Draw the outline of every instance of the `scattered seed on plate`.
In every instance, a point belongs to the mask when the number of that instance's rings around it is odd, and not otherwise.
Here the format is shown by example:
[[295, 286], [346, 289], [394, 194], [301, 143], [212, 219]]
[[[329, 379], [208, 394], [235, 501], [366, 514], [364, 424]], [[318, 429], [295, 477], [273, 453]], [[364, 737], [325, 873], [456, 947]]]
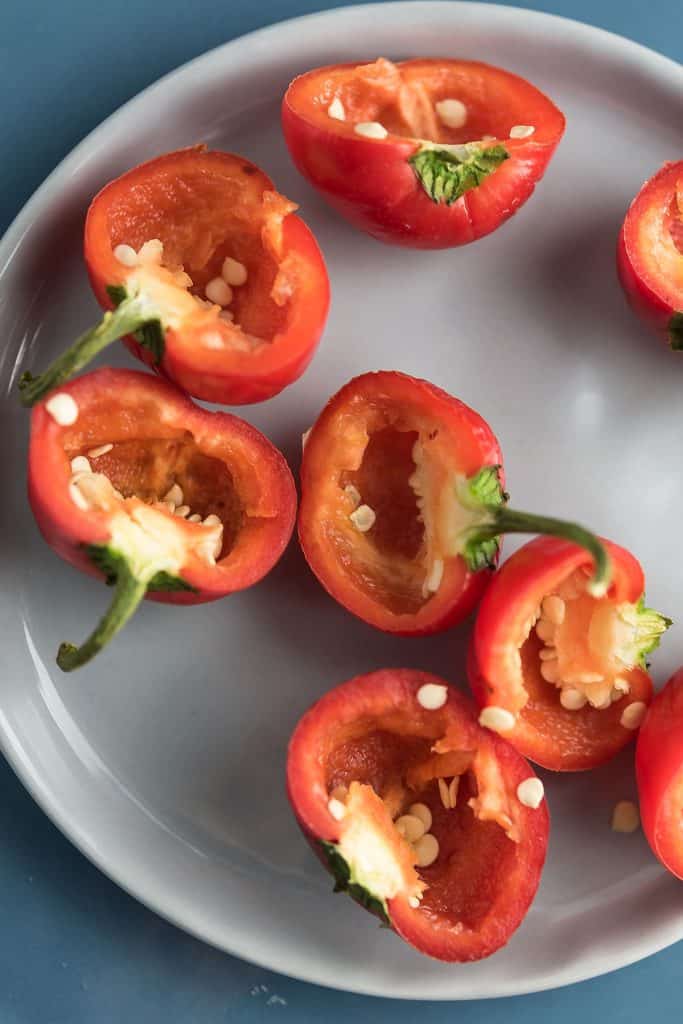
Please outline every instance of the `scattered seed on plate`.
[[611, 826], [613, 831], [627, 834], [635, 832], [640, 827], [640, 816], [638, 807], [634, 802], [627, 800], [622, 800], [615, 805], [612, 816]]

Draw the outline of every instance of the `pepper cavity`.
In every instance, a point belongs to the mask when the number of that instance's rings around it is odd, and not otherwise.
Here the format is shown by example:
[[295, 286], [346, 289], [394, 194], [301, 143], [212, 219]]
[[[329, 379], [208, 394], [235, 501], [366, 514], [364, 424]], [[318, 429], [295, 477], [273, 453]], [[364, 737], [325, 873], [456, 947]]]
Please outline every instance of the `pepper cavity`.
[[191, 604], [212, 601], [253, 585], [267, 574], [280, 557], [291, 535], [296, 511], [296, 490], [285, 458], [260, 432], [236, 416], [202, 409], [169, 384], [150, 374], [108, 369], [84, 375], [39, 404], [33, 412], [29, 453], [29, 500], [43, 536], [61, 556], [81, 570], [102, 576], [114, 588], [110, 607], [82, 645], [62, 644], [56, 662], [65, 671], [73, 671], [94, 657], [129, 620], [145, 596], [164, 603]]
[[327, 693], [302, 717], [289, 743], [286, 784], [295, 815], [313, 846], [336, 880], [335, 891], [344, 891], [423, 953], [448, 961], [470, 961], [487, 956], [504, 944], [522, 919], [537, 888], [547, 843], [548, 817], [540, 782], [507, 741], [478, 726], [472, 704], [442, 679], [419, 671], [386, 669], [355, 678]]
[[182, 390], [203, 400], [234, 405], [262, 401], [278, 393], [304, 371], [320, 338], [329, 306], [329, 283], [322, 256], [307, 226], [294, 215], [296, 205], [277, 192], [269, 178], [257, 167], [236, 154], [212, 152], [199, 146], [160, 156], [133, 169], [107, 184], [90, 203], [84, 231], [84, 254], [93, 291], [105, 312], [101, 321], [83, 333], [38, 376], [26, 371], [18, 382], [23, 405], [32, 406], [79, 372], [107, 347], [120, 339], [142, 361], [158, 368]]

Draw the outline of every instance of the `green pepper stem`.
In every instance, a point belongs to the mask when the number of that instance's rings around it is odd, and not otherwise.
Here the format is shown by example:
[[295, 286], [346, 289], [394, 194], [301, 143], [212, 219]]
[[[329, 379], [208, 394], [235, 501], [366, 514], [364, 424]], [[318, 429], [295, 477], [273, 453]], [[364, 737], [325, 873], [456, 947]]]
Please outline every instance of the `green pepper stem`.
[[62, 643], [57, 654], [57, 664], [63, 671], [68, 672], [80, 667], [92, 659], [116, 635], [132, 616], [146, 593], [147, 583], [133, 575], [126, 562], [122, 561], [119, 567], [113, 599], [109, 608], [87, 640], [79, 647], [69, 643]]
[[150, 320], [149, 308], [145, 309], [137, 296], [124, 298], [114, 311], [105, 313], [101, 322], [80, 336], [73, 345], [61, 354], [44, 373], [34, 378], [30, 373], [24, 374], [19, 382], [20, 398], [24, 406], [31, 407], [53, 389], [59, 386], [84, 367], [101, 351], [116, 340], [141, 328]]
[[596, 535], [578, 524], [558, 519], [513, 510], [505, 506], [488, 506], [492, 521], [489, 527], [477, 528], [477, 536], [493, 538], [501, 533], [529, 533], [549, 535], [563, 538], [584, 548], [591, 554], [594, 564], [594, 574], [588, 585], [589, 592], [596, 597], [604, 596], [609, 586], [612, 575], [611, 561], [604, 545]]

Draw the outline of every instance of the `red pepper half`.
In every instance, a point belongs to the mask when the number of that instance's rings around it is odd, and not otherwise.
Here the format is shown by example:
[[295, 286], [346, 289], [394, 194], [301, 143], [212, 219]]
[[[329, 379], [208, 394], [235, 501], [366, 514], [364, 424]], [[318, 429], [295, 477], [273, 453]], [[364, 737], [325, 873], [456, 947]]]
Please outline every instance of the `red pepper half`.
[[471, 687], [487, 721], [524, 755], [545, 768], [566, 771], [589, 769], [611, 758], [634, 737], [652, 693], [652, 682], [646, 670], [646, 656], [657, 646], [670, 621], [644, 605], [644, 576], [639, 562], [625, 549], [606, 541], [613, 569], [612, 585], [601, 598], [588, 590], [591, 570], [590, 556], [581, 548], [558, 538], [540, 537], [521, 547], [497, 572], [481, 604], [474, 629], [468, 669]]
[[565, 117], [546, 96], [524, 79], [496, 67], [476, 62], [448, 59], [414, 59], [395, 64], [382, 58], [370, 64], [344, 64], [315, 69], [293, 80], [285, 95], [282, 110], [283, 133], [296, 167], [344, 217], [363, 230], [384, 242], [424, 249], [452, 247], [471, 242], [496, 229], [528, 199], [547, 166], [564, 131]]
[[592, 534], [575, 524], [513, 511], [506, 506], [499, 444], [489, 426], [473, 409], [429, 383], [397, 372], [367, 373], [352, 380], [330, 400], [306, 438], [301, 470], [302, 493], [298, 529], [302, 549], [311, 568], [331, 596], [355, 615], [379, 629], [404, 635], [427, 634], [443, 630], [466, 617], [481, 597], [497, 561], [501, 532], [559, 533], [587, 546], [596, 561], [596, 586], [604, 591], [610, 570], [604, 548]]
[[672, 349], [683, 350], [683, 160], [665, 164], [642, 188], [631, 205], [621, 230], [618, 244], [617, 261], [620, 280], [630, 304], [642, 320], [667, 339]]
[[272, 397], [301, 375], [312, 357], [324, 327], [329, 304], [329, 283], [323, 259], [309, 228], [293, 213], [297, 206], [276, 192], [268, 176], [244, 158], [198, 146], [161, 156], [139, 166], [107, 185], [92, 201], [85, 225], [85, 258], [93, 288], [102, 307], [115, 310], [83, 336], [37, 379], [26, 374], [20, 385], [24, 404], [30, 405], [84, 367], [101, 349], [125, 335], [129, 350], [187, 392], [206, 401], [233, 404], [253, 403]]
[[636, 751], [636, 770], [642, 826], [653, 851], [665, 867], [679, 878], [683, 879], [683, 721], [683, 669], [678, 669], [661, 692], [655, 696], [639, 733]]
[[253, 427], [230, 414], [202, 410], [167, 383], [141, 372], [100, 369], [71, 382], [33, 409], [28, 462], [29, 499], [40, 530], [57, 554], [80, 569], [116, 585], [111, 607], [88, 640], [79, 648], [63, 643], [57, 661], [65, 672], [80, 666], [94, 656], [128, 620], [144, 596], [167, 603], [194, 604], [213, 600], [255, 584], [275, 565], [292, 535], [296, 507], [296, 492], [289, 468], [281, 453]]
[[522, 921], [537, 890], [546, 852], [549, 824], [542, 784], [512, 747], [494, 733], [478, 726], [471, 702], [436, 676], [414, 670], [386, 669], [358, 677], [335, 688], [314, 705], [300, 721], [290, 741], [287, 765], [288, 794], [295, 814], [306, 837], [343, 890], [383, 920], [418, 951], [445, 961], [469, 961], [484, 958], [503, 946]]

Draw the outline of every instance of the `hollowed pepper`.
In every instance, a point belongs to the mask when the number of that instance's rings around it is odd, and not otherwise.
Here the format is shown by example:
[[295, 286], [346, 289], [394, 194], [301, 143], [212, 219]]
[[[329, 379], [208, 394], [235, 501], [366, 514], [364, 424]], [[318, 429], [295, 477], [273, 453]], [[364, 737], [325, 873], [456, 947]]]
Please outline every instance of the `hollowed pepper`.
[[301, 466], [301, 501], [298, 525], [300, 543], [310, 567], [330, 594], [352, 613], [380, 630], [406, 635], [436, 633], [462, 620], [470, 613], [490, 581], [498, 558], [500, 535], [504, 533], [548, 533], [565, 537], [585, 546], [596, 567], [591, 587], [603, 594], [609, 582], [610, 568], [606, 549], [592, 533], [573, 523], [515, 511], [507, 506], [500, 447], [489, 425], [473, 409], [430, 383], [395, 371], [359, 375], [332, 397], [307, 436]]
[[44, 538], [61, 557], [88, 574], [103, 577], [115, 587], [111, 607], [82, 646], [62, 643], [57, 660], [61, 669], [70, 671], [90, 660], [126, 623], [144, 597], [167, 603], [192, 604], [211, 601], [255, 584], [276, 564], [290, 537], [295, 519], [296, 494], [289, 467], [280, 452], [252, 426], [230, 414], [204, 411], [170, 385], [147, 374], [134, 371], [105, 369], [89, 373], [59, 389], [33, 409], [28, 462], [29, 501]]
[[459, 246], [488, 234], [522, 207], [543, 174], [564, 132], [565, 117], [545, 95], [524, 79], [499, 68], [472, 61], [429, 58], [393, 63], [383, 58], [369, 64], [342, 64], [314, 69], [292, 81], [285, 95], [281, 111], [284, 135], [295, 165], [327, 201], [352, 223], [384, 242], [425, 249]]
[[195, 398], [227, 404], [254, 403], [274, 396], [303, 373], [312, 357], [324, 327], [329, 304], [329, 282], [321, 253], [308, 227], [293, 212], [297, 206], [274, 191], [272, 183], [260, 169], [242, 157], [198, 146], [161, 156], [132, 169], [106, 186], [92, 201], [86, 218], [84, 246], [86, 265], [97, 300], [107, 311], [102, 322], [85, 334], [36, 379], [26, 373], [20, 383], [22, 402], [31, 405], [84, 367], [102, 348], [123, 337], [131, 352]]
[[546, 768], [565, 771], [589, 769], [611, 758], [635, 737], [652, 695], [652, 684], [645, 661], [671, 621], [644, 604], [645, 579], [640, 563], [626, 550], [604, 540], [612, 565], [612, 584], [604, 594], [590, 593], [591, 558], [584, 549], [563, 539], [539, 537], [517, 550], [495, 575], [479, 608], [471, 645], [469, 665], [470, 682], [485, 719], [525, 756]]
[[549, 821], [542, 785], [523, 758], [498, 735], [479, 726], [471, 702], [438, 677], [416, 670], [385, 669], [352, 679], [329, 692], [301, 718], [290, 741], [287, 763], [287, 788], [295, 816], [314, 850], [335, 878], [336, 886], [374, 914], [420, 952], [445, 961], [473, 961], [488, 956], [504, 945], [523, 919], [537, 890], [547, 848]]

